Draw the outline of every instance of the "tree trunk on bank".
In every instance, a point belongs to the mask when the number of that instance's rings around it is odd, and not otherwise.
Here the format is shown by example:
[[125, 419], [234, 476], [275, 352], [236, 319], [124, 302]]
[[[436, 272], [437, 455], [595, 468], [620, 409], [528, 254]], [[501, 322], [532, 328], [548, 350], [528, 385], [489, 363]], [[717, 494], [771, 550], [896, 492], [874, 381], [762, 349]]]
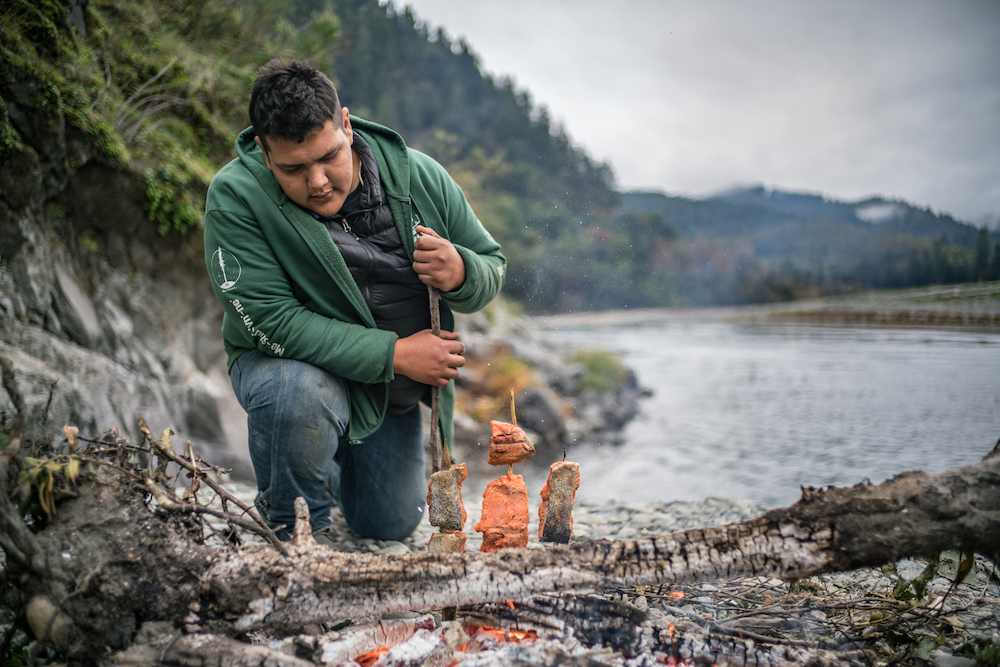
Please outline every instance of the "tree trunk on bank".
[[[188, 634], [203, 634], [206, 639], [176, 645], [195, 652], [198, 646], [221, 645], [252, 630], [292, 633], [317, 622], [410, 610], [524, 599], [535, 593], [592, 590], [611, 585], [642, 585], [725, 579], [759, 575], [793, 580], [823, 573], [877, 565], [947, 549], [977, 552], [1000, 564], [1000, 443], [979, 463], [939, 474], [907, 471], [879, 485], [860, 484], [850, 488], [805, 489], [799, 503], [742, 523], [645, 539], [615, 542], [599, 541], [488, 553], [422, 554], [387, 556], [337, 552], [316, 545], [305, 530], [282, 553], [270, 544], [242, 549], [203, 545], [190, 516], [156, 506], [146, 486], [112, 465], [86, 464], [76, 497], [62, 499], [52, 520], [27, 528], [8, 496], [6, 483], [0, 491], [0, 544], [7, 558], [0, 575], [0, 598], [37, 637], [67, 656], [92, 661], [131, 644], [144, 621], [164, 621]], [[16, 454], [0, 459], [0, 480], [7, 481], [7, 467]]]

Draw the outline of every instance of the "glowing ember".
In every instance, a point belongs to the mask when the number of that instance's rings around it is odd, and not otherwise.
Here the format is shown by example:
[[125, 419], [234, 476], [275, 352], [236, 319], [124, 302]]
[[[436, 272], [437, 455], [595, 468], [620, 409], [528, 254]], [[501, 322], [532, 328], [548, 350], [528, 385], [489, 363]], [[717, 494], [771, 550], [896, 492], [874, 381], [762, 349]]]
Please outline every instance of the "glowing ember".
[[[464, 628], [470, 639], [478, 637], [485, 638], [497, 644], [504, 643], [513, 643], [530, 642], [539, 638], [534, 630], [508, 629], [496, 628], [488, 626], [465, 625]], [[362, 654], [354, 660], [363, 667], [372, 667], [382, 655], [388, 652], [391, 647], [381, 647], [375, 650]], [[471, 641], [457, 649], [457, 653], [466, 652], [474, 643]], [[459, 664], [460, 660], [455, 660], [448, 667]]]
[[533, 640], [537, 639], [537, 633], [533, 630], [518, 630], [520, 629], [507, 630], [485, 626], [466, 625], [466, 630], [470, 637], [474, 637], [480, 635], [485, 635], [493, 638], [500, 642], [512, 642], [516, 643], [528, 640]]
[[378, 659], [382, 655], [390, 650], [390, 647], [381, 647], [373, 651], [361, 655], [356, 658], [356, 662], [360, 664], [363, 667], [371, 667]]
[[[696, 663], [683, 659], [680, 655], [679, 648], [675, 640], [676, 629], [674, 625], [668, 622], [668, 627], [670, 638], [670, 642], [669, 653], [661, 656], [656, 662], [673, 667], [693, 667]], [[678, 597], [683, 596], [682, 592]], [[714, 663], [712, 667], [716, 667]]]

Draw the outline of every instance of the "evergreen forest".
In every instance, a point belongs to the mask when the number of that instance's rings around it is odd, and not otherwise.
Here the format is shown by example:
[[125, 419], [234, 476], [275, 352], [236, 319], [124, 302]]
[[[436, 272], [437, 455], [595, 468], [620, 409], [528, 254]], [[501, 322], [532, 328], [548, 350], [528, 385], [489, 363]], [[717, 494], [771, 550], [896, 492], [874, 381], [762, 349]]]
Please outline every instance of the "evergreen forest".
[[[629, 307], [722, 305], [777, 301], [870, 288], [1000, 279], [1000, 235], [891, 198], [839, 203], [817, 195], [748, 188], [698, 200], [652, 192], [618, 192], [611, 167], [594, 161], [551, 118], [547, 109], [510, 79], [483, 72], [473, 46], [423, 23], [405, 6], [360, 0], [5, 0], [0, 11], [0, 165], [22, 149], [23, 132], [55, 132], [84, 153], [135, 176], [144, 188], [146, 214], [163, 235], [199, 234], [206, 189], [216, 171], [232, 157], [234, 136], [248, 124], [246, 108], [255, 70], [274, 56], [306, 59], [329, 74], [352, 113], [394, 128], [411, 145], [440, 160], [462, 186], [482, 222], [502, 244], [510, 266], [504, 294], [530, 312], [558, 312]], [[54, 179], [77, 164], [45, 164]]]

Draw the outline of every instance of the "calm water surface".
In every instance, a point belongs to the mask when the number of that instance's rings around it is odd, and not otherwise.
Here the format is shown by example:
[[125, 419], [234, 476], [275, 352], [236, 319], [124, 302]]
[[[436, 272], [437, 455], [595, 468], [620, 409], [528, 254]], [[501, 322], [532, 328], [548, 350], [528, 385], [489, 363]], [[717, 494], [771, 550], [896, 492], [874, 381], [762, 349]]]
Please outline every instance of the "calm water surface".
[[[767, 507], [785, 506], [799, 498], [800, 486], [851, 485], [867, 479], [876, 483], [904, 470], [918, 469], [935, 472], [976, 462], [1000, 439], [1000, 335], [926, 330], [875, 330], [798, 327], [744, 326], [718, 321], [667, 317], [630, 325], [564, 325], [549, 319], [546, 326], [555, 337], [578, 347], [611, 349], [620, 353], [654, 395], [644, 401], [641, 415], [627, 427], [623, 446], [570, 446], [569, 459], [580, 462], [583, 480], [578, 499], [596, 502], [617, 499], [625, 502], [691, 500], [720, 496], [752, 499]], [[525, 473], [531, 489], [542, 471]]]

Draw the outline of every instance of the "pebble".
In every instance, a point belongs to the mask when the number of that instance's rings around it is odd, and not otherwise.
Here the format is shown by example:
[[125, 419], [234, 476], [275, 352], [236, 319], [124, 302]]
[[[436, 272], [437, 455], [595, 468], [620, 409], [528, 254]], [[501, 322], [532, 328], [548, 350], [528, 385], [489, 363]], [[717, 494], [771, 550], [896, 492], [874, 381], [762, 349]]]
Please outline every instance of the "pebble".
[[939, 667], [976, 667], [978, 661], [962, 656], [955, 656], [952, 652], [945, 649], [940, 648], [930, 652], [930, 657], [934, 663]]

